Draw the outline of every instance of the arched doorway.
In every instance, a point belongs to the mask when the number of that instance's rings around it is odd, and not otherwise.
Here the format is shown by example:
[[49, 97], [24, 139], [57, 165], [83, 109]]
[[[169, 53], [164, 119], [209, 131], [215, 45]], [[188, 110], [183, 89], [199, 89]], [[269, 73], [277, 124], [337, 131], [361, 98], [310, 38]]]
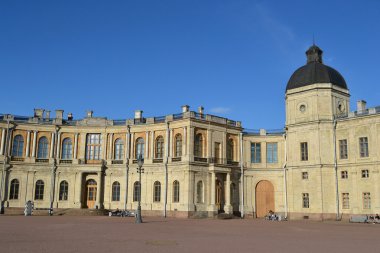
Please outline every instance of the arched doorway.
[[261, 218], [268, 214], [269, 210], [275, 211], [274, 208], [275, 208], [274, 201], [274, 188], [272, 183], [268, 181], [264, 180], [259, 182], [256, 186], [256, 216], [257, 218]]
[[215, 193], [215, 199], [216, 203], [215, 203], [217, 207], [219, 213], [222, 212], [223, 212], [223, 204], [225, 203], [222, 203], [223, 198], [222, 196], [223, 192], [222, 183], [218, 180], [216, 180], [215, 188], [216, 186]]
[[87, 208], [94, 208], [96, 202], [97, 188], [97, 183], [95, 180], [91, 179], [87, 181], [86, 186], [86, 204]]

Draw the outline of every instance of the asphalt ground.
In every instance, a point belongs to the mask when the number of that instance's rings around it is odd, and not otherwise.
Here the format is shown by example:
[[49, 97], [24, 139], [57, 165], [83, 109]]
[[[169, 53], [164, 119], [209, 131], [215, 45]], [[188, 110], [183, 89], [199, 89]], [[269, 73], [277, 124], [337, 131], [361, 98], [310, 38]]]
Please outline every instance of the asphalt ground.
[[219, 220], [215, 219], [182, 219], [154, 217], [143, 217], [144, 223], [135, 225], [133, 217], [123, 218], [119, 217], [95, 216], [52, 216], [29, 217], [17, 216], [1, 216], [0, 221], [0, 253], [35, 252], [192, 252], [289, 252], [295, 253], [300, 252], [343, 252], [347, 253], [380, 252], [380, 224], [354, 224], [341, 222], [286, 221], [282, 222], [248, 219]]

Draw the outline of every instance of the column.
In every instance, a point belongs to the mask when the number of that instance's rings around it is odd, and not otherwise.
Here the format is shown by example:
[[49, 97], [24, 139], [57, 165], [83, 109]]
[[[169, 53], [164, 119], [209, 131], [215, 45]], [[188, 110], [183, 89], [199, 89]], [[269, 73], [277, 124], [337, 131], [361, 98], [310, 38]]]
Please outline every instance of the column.
[[[146, 131], [145, 146], [145, 152], [144, 156], [145, 158], [149, 158], [149, 131]], [[154, 153], [151, 153], [150, 155], [153, 159], [153, 155], [152, 154]]]
[[170, 129], [170, 131], [169, 138], [166, 138], [170, 141], [169, 142], [167, 146], [169, 150], [168, 150], [169, 152], [167, 153], [169, 157], [173, 157], [173, 145], [174, 147], [173, 142], [173, 129]]
[[30, 132], [32, 131], [27, 131], [27, 135], [26, 146], [26, 157], [29, 157], [30, 151]]
[[7, 144], [6, 142], [7, 148], [7, 154], [10, 155], [11, 155], [11, 149], [12, 145], [11, 145], [13, 133], [13, 129], [9, 129], [9, 134]]
[[227, 161], [227, 148], [226, 150], [227, 144], [227, 133], [225, 132], [223, 132], [223, 138], [222, 149], [222, 153], [221, 157], [226, 164]]
[[77, 207], [81, 208], [82, 206], [82, 189], [83, 173], [81, 172], [77, 172], [76, 175], [76, 189], [77, 193], [76, 195], [75, 202], [77, 205]]
[[77, 156], [81, 159], [86, 159], [86, 153], [85, 155], [86, 145], [86, 133], [81, 133], [80, 136], [80, 142], [78, 154]]
[[74, 143], [73, 158], [76, 159], [77, 159], [77, 154], [78, 138], [78, 133], [75, 133], [74, 138]]
[[0, 155], [3, 155], [4, 153], [5, 137], [6, 133], [6, 129], [4, 127], [2, 130], [1, 144], [0, 149]]
[[130, 157], [133, 159], [135, 155], [134, 152], [135, 154], [135, 146], [134, 133], [131, 133], [130, 136], [130, 144], [131, 142], [130, 149], [131, 153], [130, 151]]
[[53, 158], [54, 150], [54, 141], [55, 133], [51, 133], [51, 137], [50, 150], [50, 158]]
[[107, 154], [106, 150], [107, 148], [107, 133], [103, 133], [102, 135], [101, 133], [101, 159], [105, 159], [105, 160], [107, 159], [106, 154]]
[[129, 159], [130, 149], [130, 133], [127, 133], [126, 135], [125, 150], [125, 160]]
[[187, 155], [187, 127], [183, 127], [183, 141], [182, 148], [183, 152], [182, 152], [183, 154], [181, 155]]
[[32, 153], [32, 157], [35, 157], [36, 155], [36, 149], [37, 137], [38, 131], [34, 131], [33, 138], [33, 142]]
[[59, 159], [60, 159], [61, 156], [60, 155], [61, 139], [61, 133], [58, 133], [56, 147], [56, 158]]
[[102, 174], [103, 172], [101, 171], [96, 174], [98, 174], [97, 187], [96, 206], [97, 204], [98, 208], [98, 209], [102, 209], [103, 207], [102, 201], [101, 199], [102, 195], [101, 191], [102, 193], [103, 179]]
[[113, 158], [112, 153], [113, 155], [112, 147], [113, 149], [113, 133], [112, 133], [110, 134], [109, 135], [109, 148], [107, 154], [108, 152], [108, 159], [112, 159]]
[[231, 199], [230, 192], [230, 188], [231, 184], [230, 175], [232, 174], [228, 173], [226, 175], [225, 193], [225, 212], [228, 213], [232, 213]]
[[212, 209], [216, 208], [215, 207], [215, 196], [216, 198], [215, 187], [216, 177], [215, 172], [211, 172], [211, 192], [210, 190], [211, 196], [211, 202], [210, 204]]
[[209, 129], [207, 131], [207, 141], [206, 146], [207, 144], [206, 156], [207, 158], [212, 157], [212, 137], [213, 131]]
[[187, 144], [188, 148], [189, 148], [187, 153], [190, 157], [191, 160], [193, 160], [192, 155], [193, 157], [194, 149], [194, 127], [190, 127], [190, 130], [188, 135], [187, 136]]
[[151, 141], [152, 139], [151, 146], [151, 156], [153, 160], [154, 157], [154, 131], [151, 131]]

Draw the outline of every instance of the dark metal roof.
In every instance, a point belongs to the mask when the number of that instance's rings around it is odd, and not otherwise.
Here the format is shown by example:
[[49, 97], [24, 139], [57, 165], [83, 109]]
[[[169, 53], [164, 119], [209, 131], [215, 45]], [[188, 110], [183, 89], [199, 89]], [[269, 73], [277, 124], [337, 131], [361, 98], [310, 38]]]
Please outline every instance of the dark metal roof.
[[344, 79], [340, 73], [334, 69], [328, 66], [323, 64], [322, 59], [322, 51], [317, 46], [313, 45], [306, 53], [307, 57], [307, 64], [301, 67], [295, 71], [289, 80], [286, 89], [287, 90], [298, 88], [317, 83], [331, 83], [340, 87], [344, 89], [348, 89], [346, 83]]

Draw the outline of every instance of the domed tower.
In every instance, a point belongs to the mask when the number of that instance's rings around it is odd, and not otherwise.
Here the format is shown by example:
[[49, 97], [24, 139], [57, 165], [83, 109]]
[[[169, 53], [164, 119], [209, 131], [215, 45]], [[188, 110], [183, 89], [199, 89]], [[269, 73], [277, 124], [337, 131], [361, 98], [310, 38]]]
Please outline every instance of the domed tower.
[[313, 45], [306, 51], [307, 63], [295, 71], [290, 78], [286, 88], [286, 125], [288, 125], [311, 121], [326, 120], [331, 120], [336, 116], [346, 115], [349, 109], [349, 93], [346, 82], [340, 73], [334, 69], [324, 64], [322, 58], [323, 51], [317, 46]]

